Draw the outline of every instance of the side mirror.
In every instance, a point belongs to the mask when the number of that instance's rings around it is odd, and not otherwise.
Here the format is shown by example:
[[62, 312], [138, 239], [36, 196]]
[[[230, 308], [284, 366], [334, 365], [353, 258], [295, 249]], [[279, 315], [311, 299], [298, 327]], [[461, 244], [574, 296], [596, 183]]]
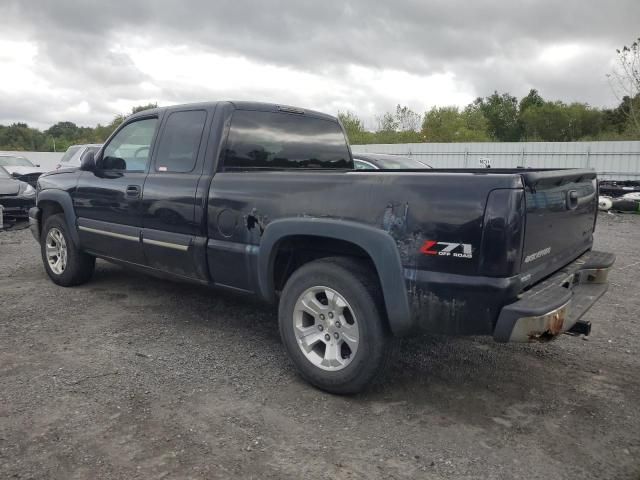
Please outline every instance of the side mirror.
[[83, 157], [81, 161], [80, 170], [85, 171], [95, 171], [96, 169], [96, 160], [94, 152], [87, 152], [87, 154]]
[[34, 164], [36, 165], [34, 166], [39, 168], [40, 166], [40, 164]]
[[20, 173], [16, 172], [12, 172], [11, 175], [14, 178], [18, 178], [22, 175]]

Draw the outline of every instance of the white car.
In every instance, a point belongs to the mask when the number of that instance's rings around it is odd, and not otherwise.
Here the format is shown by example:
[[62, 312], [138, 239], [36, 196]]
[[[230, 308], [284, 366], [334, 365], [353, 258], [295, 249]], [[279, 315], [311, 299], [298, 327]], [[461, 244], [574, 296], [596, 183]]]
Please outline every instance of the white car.
[[28, 183], [33, 186], [35, 186], [37, 179], [45, 170], [38, 165], [33, 163], [25, 157], [11, 154], [0, 154], [0, 167], [2, 167], [13, 177]]
[[62, 168], [77, 168], [80, 166], [82, 159], [86, 153], [91, 152], [96, 153], [101, 148], [102, 144], [83, 144], [79, 145], [72, 145], [67, 150], [56, 166], [56, 170]]
[[433, 167], [419, 160], [406, 156], [385, 154], [363, 153], [353, 153], [354, 167], [357, 170], [372, 170], [403, 169], [428, 169]]

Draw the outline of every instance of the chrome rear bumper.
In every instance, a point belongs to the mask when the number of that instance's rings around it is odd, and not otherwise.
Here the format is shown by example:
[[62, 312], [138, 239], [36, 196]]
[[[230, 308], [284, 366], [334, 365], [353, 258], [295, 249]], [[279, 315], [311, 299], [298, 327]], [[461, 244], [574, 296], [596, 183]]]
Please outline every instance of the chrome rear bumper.
[[504, 307], [501, 311], [494, 332], [494, 340], [501, 342], [519, 342], [551, 340], [561, 333], [575, 334], [584, 333], [588, 334], [590, 330], [589, 322], [580, 322], [580, 319], [608, 289], [608, 273], [615, 261], [615, 255], [611, 253], [592, 251], [586, 253], [564, 268], [520, 295], [519, 300]]

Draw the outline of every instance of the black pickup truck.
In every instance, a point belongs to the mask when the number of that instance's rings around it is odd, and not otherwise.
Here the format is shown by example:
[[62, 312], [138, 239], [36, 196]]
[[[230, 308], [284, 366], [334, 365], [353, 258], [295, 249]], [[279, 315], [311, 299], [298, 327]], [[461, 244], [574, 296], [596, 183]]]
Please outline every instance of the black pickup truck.
[[31, 229], [40, 243], [44, 268], [54, 283], [70, 287], [90, 280], [97, 257], [157, 274], [240, 292], [279, 304], [279, 326], [284, 347], [304, 378], [318, 387], [336, 393], [353, 393], [365, 387], [387, 360], [391, 337], [427, 332], [456, 335], [491, 335], [499, 342], [549, 340], [561, 333], [589, 334], [590, 324], [579, 319], [607, 289], [607, 274], [614, 261], [613, 254], [591, 251], [597, 212], [597, 181], [593, 170], [489, 169], [355, 170], [350, 149], [337, 118], [313, 111], [262, 103], [216, 102], [148, 110], [129, 117], [111, 136], [97, 154], [85, 156], [80, 170], [60, 170], [40, 176], [37, 186], [37, 206], [30, 210]]

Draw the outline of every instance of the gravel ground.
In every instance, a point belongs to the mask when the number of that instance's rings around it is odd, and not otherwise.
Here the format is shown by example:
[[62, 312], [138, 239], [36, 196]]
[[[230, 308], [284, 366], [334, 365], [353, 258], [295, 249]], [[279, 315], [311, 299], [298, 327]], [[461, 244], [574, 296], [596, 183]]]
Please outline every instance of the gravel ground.
[[619, 254], [610, 290], [586, 316], [595, 325], [589, 341], [567, 337], [545, 345], [503, 345], [486, 338], [415, 338], [404, 341], [387, 377], [367, 393], [351, 397], [331, 396], [306, 385], [295, 373], [279, 342], [275, 310], [263, 305], [196, 286], [153, 279], [100, 261], [93, 281], [81, 287], [63, 289], [48, 281], [41, 264], [38, 247], [28, 230], [0, 233], [0, 478], [124, 478], [315, 478], [348, 479], [369, 478], [640, 479], [640, 315], [640, 216], [600, 216], [596, 246]]

